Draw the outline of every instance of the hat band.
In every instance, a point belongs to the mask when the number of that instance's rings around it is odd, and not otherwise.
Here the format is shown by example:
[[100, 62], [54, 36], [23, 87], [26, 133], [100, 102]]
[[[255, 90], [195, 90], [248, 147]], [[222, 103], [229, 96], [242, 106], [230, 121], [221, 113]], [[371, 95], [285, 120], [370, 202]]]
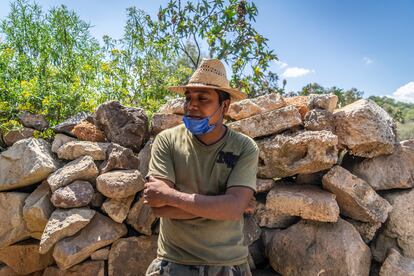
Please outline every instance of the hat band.
[[212, 86], [220, 88], [227, 88], [229, 87], [224, 87], [214, 84], [207, 83], [197, 82], [191, 82], [185, 86], [196, 85], [203, 85]]

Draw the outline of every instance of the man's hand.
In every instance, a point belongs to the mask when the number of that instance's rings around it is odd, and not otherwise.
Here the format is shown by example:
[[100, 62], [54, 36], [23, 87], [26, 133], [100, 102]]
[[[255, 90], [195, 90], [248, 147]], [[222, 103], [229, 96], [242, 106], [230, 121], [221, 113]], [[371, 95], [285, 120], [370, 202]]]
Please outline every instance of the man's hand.
[[145, 185], [144, 194], [144, 204], [148, 204], [151, 207], [162, 207], [166, 205], [168, 205], [169, 200], [171, 197], [171, 195], [176, 191], [163, 181], [157, 179], [151, 176], [149, 178], [149, 183], [148, 181]]

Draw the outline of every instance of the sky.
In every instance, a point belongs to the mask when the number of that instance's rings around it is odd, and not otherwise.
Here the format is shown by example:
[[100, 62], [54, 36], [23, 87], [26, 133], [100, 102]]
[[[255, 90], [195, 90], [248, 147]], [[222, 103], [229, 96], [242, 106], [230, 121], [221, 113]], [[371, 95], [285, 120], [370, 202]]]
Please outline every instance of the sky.
[[[279, 60], [272, 62], [271, 69], [279, 75], [280, 80], [287, 79], [286, 91], [298, 91], [308, 83], [315, 82], [325, 87], [334, 86], [345, 89], [356, 88], [364, 93], [365, 98], [372, 95], [393, 97], [397, 100], [414, 103], [414, 0], [346, 0], [254, 0], [258, 8], [258, 15], [253, 26], [268, 39], [268, 47], [274, 50]], [[105, 35], [115, 38], [121, 38], [126, 19], [126, 8], [134, 6], [145, 11], [154, 17], [160, 6], [165, 6], [168, 0], [49, 0], [37, 0], [44, 10], [63, 4], [74, 11], [84, 20], [92, 25], [91, 33], [99, 40]], [[10, 10], [9, 6], [10, 0], [0, 0], [0, 20], [5, 18]]]

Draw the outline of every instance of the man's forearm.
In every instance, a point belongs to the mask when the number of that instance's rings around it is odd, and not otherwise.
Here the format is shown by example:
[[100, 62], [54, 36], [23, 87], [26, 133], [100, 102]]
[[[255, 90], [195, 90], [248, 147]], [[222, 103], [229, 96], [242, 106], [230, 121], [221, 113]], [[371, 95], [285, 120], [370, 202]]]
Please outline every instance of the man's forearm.
[[165, 206], [163, 207], [159, 207], [151, 208], [155, 216], [160, 217], [164, 217], [174, 219], [190, 219], [198, 217], [181, 209], [171, 206]]

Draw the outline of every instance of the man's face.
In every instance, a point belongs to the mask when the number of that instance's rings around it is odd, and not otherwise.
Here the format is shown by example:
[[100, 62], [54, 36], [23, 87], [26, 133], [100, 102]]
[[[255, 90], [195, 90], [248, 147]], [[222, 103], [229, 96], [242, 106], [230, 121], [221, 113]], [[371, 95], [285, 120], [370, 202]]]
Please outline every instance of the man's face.
[[223, 102], [221, 107], [219, 107], [219, 97], [218, 93], [214, 90], [210, 89], [190, 89], [185, 92], [185, 97], [186, 99], [184, 107], [185, 114], [191, 117], [199, 118], [203, 118], [212, 115], [217, 109], [217, 111], [210, 120], [210, 124], [214, 124], [218, 121], [222, 119], [223, 113], [227, 111], [228, 107], [230, 101], [228, 100]]

